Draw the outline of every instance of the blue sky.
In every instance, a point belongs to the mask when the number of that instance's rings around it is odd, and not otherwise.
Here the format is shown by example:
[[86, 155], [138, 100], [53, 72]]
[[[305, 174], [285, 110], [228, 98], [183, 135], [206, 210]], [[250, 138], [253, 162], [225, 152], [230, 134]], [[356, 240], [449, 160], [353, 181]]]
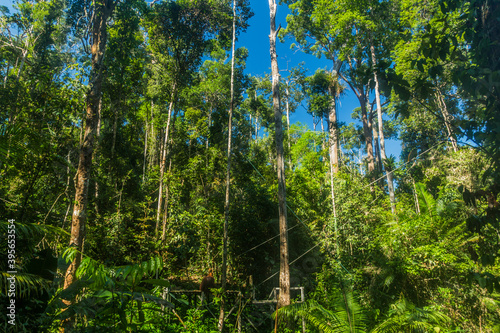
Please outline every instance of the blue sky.
[[[249, 21], [250, 26], [245, 33], [240, 36], [237, 42], [237, 47], [246, 47], [249, 51], [249, 56], [247, 60], [247, 68], [246, 72], [249, 74], [262, 76], [271, 72], [271, 63], [269, 51], [269, 39], [270, 27], [269, 6], [268, 1], [262, 0], [251, 0], [251, 6], [255, 15]], [[319, 59], [315, 56], [298, 51], [290, 49], [290, 45], [294, 42], [292, 36], [283, 43], [277, 43], [277, 48], [278, 62], [280, 71], [284, 69], [291, 68], [298, 65], [299, 63], [304, 62], [309, 75], [314, 73], [319, 68], [331, 70], [332, 62], [323, 58]], [[353, 122], [351, 115], [353, 109], [359, 107], [359, 103], [353, 92], [348, 90], [338, 103], [338, 120], [347, 124]], [[300, 107], [295, 114], [291, 114], [291, 123], [299, 122], [306, 125], [311, 129], [313, 128], [312, 117], [308, 114], [304, 107]], [[386, 140], [386, 148], [388, 156], [393, 155], [398, 159], [401, 151], [401, 143], [395, 140]], [[279, 5], [276, 20], [276, 26], [280, 24], [284, 28], [287, 26], [286, 21], [286, 16], [290, 13], [286, 5]]]
[[[268, 1], [264, 0], [251, 0], [251, 5], [254, 15], [250, 20], [249, 27], [245, 33], [239, 36], [236, 47], [246, 47], [249, 51], [249, 56], [247, 62], [246, 73], [261, 76], [270, 73], [269, 35], [270, 29], [269, 6]], [[283, 43], [277, 42], [277, 52], [280, 71], [288, 68], [290, 69], [303, 61], [309, 74], [313, 74], [318, 68], [331, 69], [331, 62], [302, 52], [290, 49], [293, 39], [289, 38]], [[352, 92], [348, 90], [345, 96], [341, 98], [338, 104], [338, 117], [339, 121], [347, 123], [352, 122], [351, 115], [353, 109], [360, 105]], [[292, 123], [300, 122], [307, 125], [311, 130], [313, 127], [312, 122], [312, 118], [306, 111], [304, 107], [300, 107], [290, 118]], [[279, 5], [277, 13], [276, 24], [286, 28], [286, 16], [290, 13], [286, 5]], [[393, 155], [398, 158], [401, 150], [400, 143], [394, 140], [386, 140], [386, 146], [388, 155]], [[12, 8], [13, 1], [9, 0], [0, 0], [0, 4]], [[286, 77], [286, 72], [281, 74]]]
[[[270, 17], [268, 1], [262, 0], [252, 0], [251, 5], [255, 15], [250, 19], [248, 31], [240, 36], [236, 47], [246, 47], [249, 51], [249, 57], [247, 61], [247, 73], [253, 75], [262, 75], [272, 72], [270, 68], [271, 64], [269, 49]], [[302, 52], [290, 49], [290, 45], [295, 41], [289, 37], [284, 43], [277, 42], [277, 47], [278, 63], [280, 71], [293, 68], [303, 61], [309, 74], [313, 74], [318, 68], [331, 69], [331, 62], [323, 58], [319, 59], [312, 55], [306, 54]], [[299, 121], [304, 124], [307, 124], [312, 130], [312, 117], [308, 115], [305, 109], [301, 106], [291, 117], [291, 123]], [[284, 29], [286, 26], [286, 16], [290, 13], [286, 5], [279, 5], [277, 10], [276, 25], [280, 24]], [[341, 117], [341, 121], [351, 121], [350, 116], [350, 112], [354, 107], [348, 106], [349, 111], [339, 112], [339, 116], [345, 115], [348, 117]], [[288, 75], [282, 71], [282, 76]], [[346, 101], [342, 100], [343, 105]]]

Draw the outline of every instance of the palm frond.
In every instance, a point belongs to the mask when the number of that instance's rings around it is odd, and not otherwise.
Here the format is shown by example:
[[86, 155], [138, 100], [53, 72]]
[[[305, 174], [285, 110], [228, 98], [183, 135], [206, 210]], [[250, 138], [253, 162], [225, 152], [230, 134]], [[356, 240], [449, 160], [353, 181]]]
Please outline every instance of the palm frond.
[[388, 318], [373, 330], [372, 333], [383, 333], [402, 332], [423, 333], [436, 330], [434, 328], [442, 328], [452, 321], [450, 318], [444, 314], [436, 310], [422, 309], [417, 307], [402, 296], [398, 301], [391, 305], [391, 309], [388, 314]]
[[297, 303], [278, 309], [277, 313], [278, 317], [292, 319], [296, 320], [302, 318], [321, 332], [330, 333], [341, 333], [362, 332], [366, 332], [366, 317], [363, 310], [356, 301], [352, 293], [348, 292], [339, 292], [333, 304], [333, 310], [328, 309], [314, 300], [309, 300], [303, 303]]
[[[69, 233], [63, 229], [58, 227], [53, 226], [44, 224], [15, 222], [15, 227], [16, 239], [31, 239], [35, 237], [42, 237], [48, 234], [53, 235], [61, 235], [59, 236], [69, 235]], [[0, 232], [7, 233], [10, 223], [4, 220], [0, 222]]]
[[0, 285], [1, 297], [9, 294], [11, 283], [13, 280], [15, 284], [15, 296], [21, 298], [26, 298], [33, 294], [40, 295], [43, 291], [47, 291], [50, 286], [51, 281], [45, 279], [37, 275], [20, 272], [10, 274], [6, 272], [0, 272], [1, 277], [0, 281]]

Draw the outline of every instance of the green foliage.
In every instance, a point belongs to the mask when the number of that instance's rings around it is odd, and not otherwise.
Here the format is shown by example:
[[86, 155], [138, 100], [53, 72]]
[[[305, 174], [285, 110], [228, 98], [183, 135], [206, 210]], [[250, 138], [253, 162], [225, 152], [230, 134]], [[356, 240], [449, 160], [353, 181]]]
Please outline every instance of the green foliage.
[[[104, 76], [88, 195], [85, 255], [78, 270], [78, 281], [64, 292], [58, 291], [63, 264], [55, 276], [57, 249], [66, 248], [74, 201], [74, 179], [85, 122], [85, 104], [91, 60], [89, 50], [94, 1], [17, 1], [12, 12], [0, 6], [0, 216], [16, 219], [17, 294], [23, 305], [18, 317], [18, 331], [57, 330], [64, 318], [74, 317], [79, 331], [216, 332], [217, 302], [198, 308], [187, 296], [165, 295], [163, 288], [197, 289], [202, 276], [210, 267], [218, 278], [221, 254], [231, 68], [228, 53], [231, 37], [232, 8], [228, 1], [119, 1], [107, 27], [108, 41], [101, 69]], [[362, 104], [351, 112], [353, 123], [339, 124], [341, 166], [333, 181], [337, 214], [333, 217], [326, 135], [296, 123], [287, 128], [285, 150], [292, 286], [305, 286], [307, 301], [280, 309], [277, 315], [306, 322], [308, 331], [443, 332], [495, 332], [500, 321], [499, 235], [498, 110], [499, 6], [497, 1], [350, 1], [304, 0], [287, 2], [291, 11], [281, 37], [293, 35], [301, 50], [334, 61], [334, 72], [301, 67], [292, 69], [281, 88], [283, 110], [286, 104], [292, 114], [304, 100], [316, 119], [326, 117], [333, 93], [337, 98], [346, 82]], [[253, 51], [242, 47], [236, 51], [231, 200], [229, 228], [229, 289], [247, 291], [251, 275], [257, 298], [265, 298], [278, 280], [271, 277], [278, 267], [277, 191], [270, 76], [250, 77], [245, 73], [246, 59]], [[377, 127], [370, 102], [373, 98], [373, 71], [377, 72], [385, 99], [384, 135], [399, 138], [403, 145], [400, 161], [388, 159], [384, 170], [394, 170], [397, 205], [392, 215], [386, 189], [366, 173], [365, 147], [371, 140], [368, 125]], [[228, 316], [228, 328], [240, 316], [244, 330], [268, 331], [266, 313], [248, 305]], [[156, 234], [158, 188], [163, 147], [167, 152], [163, 183], [165, 194], [159, 220], [165, 219], [165, 239]], [[237, 1], [237, 33], [244, 31], [252, 14], [248, 1]], [[0, 263], [2, 296], [7, 290], [10, 276], [4, 262]], [[168, 143], [164, 143], [168, 111], [172, 111]], [[454, 139], [467, 142], [447, 150], [445, 142]], [[8, 223], [1, 221], [0, 235], [8, 235]], [[61, 299], [75, 300], [71, 306], [62, 305]], [[66, 259], [76, 255], [74, 249], [66, 250]], [[8, 243], [2, 242], [0, 253], [6, 253]], [[369, 57], [373, 45], [376, 60]]]
[[[58, 325], [60, 321], [73, 316], [84, 319], [81, 326], [87, 330], [110, 329], [114, 331], [127, 331], [147, 328], [153, 323], [158, 323], [158, 315], [164, 313], [164, 307], [174, 308], [173, 304], [154, 294], [161, 294], [160, 287], [169, 287], [168, 281], [151, 278], [163, 269], [163, 262], [159, 256], [137, 264], [114, 267], [108, 267], [88, 257], [84, 257], [77, 271], [78, 282], [58, 293], [57, 297], [51, 301], [51, 310], [56, 312], [51, 325]], [[60, 299], [69, 299], [77, 296], [78, 301], [65, 308], [58, 310]], [[68, 248], [63, 255], [69, 263], [76, 254], [75, 249]], [[156, 287], [151, 292], [151, 286]]]
[[391, 309], [388, 313], [388, 318], [373, 330], [374, 333], [393, 332], [440, 332], [446, 329], [446, 327], [450, 321], [449, 317], [435, 310], [429, 309], [421, 309], [412, 304], [402, 297], [395, 303], [391, 305]]
[[[8, 238], [16, 241], [7, 243], [7, 236], [1, 247], [2, 253], [6, 254], [5, 258], [12, 258], [12, 261], [4, 260], [0, 265], [0, 272], [1, 276], [0, 283], [0, 289], [3, 296], [7, 295], [10, 287], [10, 279], [14, 277], [16, 288], [16, 296], [22, 299], [28, 298], [31, 296], [40, 296], [50, 288], [52, 281], [30, 271], [30, 263], [36, 260], [37, 255], [40, 251], [40, 244], [45, 238], [48, 243], [51, 238], [68, 236], [66, 232], [59, 228], [47, 225], [21, 223], [15, 222], [12, 224], [5, 221], [0, 221], [0, 233], [5, 236], [10, 235], [15, 235], [15, 238]], [[11, 266], [7, 263], [14, 263], [14, 267]], [[51, 267], [45, 267], [45, 269], [54, 269]], [[12, 257], [7, 255], [7, 253], [12, 254]], [[14, 245], [10, 248], [8, 244]], [[8, 271], [15, 271], [15, 274]], [[9, 228], [9, 226], [14, 226], [14, 228]], [[12, 229], [16, 232], [11, 233]]]
[[366, 318], [364, 309], [358, 303], [353, 293], [342, 288], [336, 289], [329, 295], [326, 306], [324, 300], [320, 302], [312, 299], [302, 303], [295, 303], [279, 309], [274, 315], [281, 320], [290, 320], [299, 321], [303, 318], [307, 323], [308, 327], [312, 326], [320, 332], [366, 332]]

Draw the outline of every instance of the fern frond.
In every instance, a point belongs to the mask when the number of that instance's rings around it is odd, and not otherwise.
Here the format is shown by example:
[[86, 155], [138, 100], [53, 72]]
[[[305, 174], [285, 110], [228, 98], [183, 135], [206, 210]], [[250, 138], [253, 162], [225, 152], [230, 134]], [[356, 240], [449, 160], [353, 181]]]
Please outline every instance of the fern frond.
[[43, 291], [47, 291], [50, 286], [51, 281], [45, 279], [37, 275], [19, 272], [15, 274], [10, 274], [6, 272], [0, 272], [1, 276], [0, 282], [0, 286], [1, 296], [5, 296], [9, 293], [11, 282], [11, 278], [15, 278], [15, 293], [16, 297], [23, 298], [29, 297], [31, 294], [40, 295]]
[[334, 305], [334, 310], [329, 310], [314, 300], [309, 300], [303, 303], [297, 303], [278, 309], [277, 317], [288, 318], [296, 320], [302, 318], [321, 332], [329, 333], [366, 332], [366, 318], [363, 310], [356, 302], [352, 293], [347, 292], [344, 294], [339, 294], [336, 298]]
[[[35, 237], [42, 237], [49, 234], [52, 235], [57, 235], [64, 236], [70, 234], [62, 228], [44, 224], [28, 223], [15, 222], [16, 239], [31, 239]], [[0, 232], [7, 233], [9, 224], [7, 221], [3, 220], [4, 221], [0, 221]]]
[[402, 332], [423, 333], [433, 331], [436, 327], [441, 328], [451, 322], [450, 318], [441, 312], [434, 310], [422, 309], [417, 307], [403, 297], [401, 297], [397, 302], [391, 305], [391, 309], [388, 314], [388, 318], [373, 330], [373, 333], [383, 333]]

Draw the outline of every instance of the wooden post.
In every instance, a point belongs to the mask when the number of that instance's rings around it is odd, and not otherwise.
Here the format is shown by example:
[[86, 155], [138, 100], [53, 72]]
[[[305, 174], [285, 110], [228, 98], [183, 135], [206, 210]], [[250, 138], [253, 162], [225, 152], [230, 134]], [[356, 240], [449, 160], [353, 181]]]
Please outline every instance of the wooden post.
[[[305, 299], [304, 287], [300, 287], [301, 298], [301, 302], [304, 303]], [[306, 333], [306, 326], [304, 317], [302, 317], [302, 333]]]
[[241, 306], [242, 304], [242, 294], [241, 291], [238, 295], [238, 305], [239, 311], [238, 315], [237, 320], [238, 333], [241, 333], [242, 326], [242, 322], [241, 318], [243, 310]]

